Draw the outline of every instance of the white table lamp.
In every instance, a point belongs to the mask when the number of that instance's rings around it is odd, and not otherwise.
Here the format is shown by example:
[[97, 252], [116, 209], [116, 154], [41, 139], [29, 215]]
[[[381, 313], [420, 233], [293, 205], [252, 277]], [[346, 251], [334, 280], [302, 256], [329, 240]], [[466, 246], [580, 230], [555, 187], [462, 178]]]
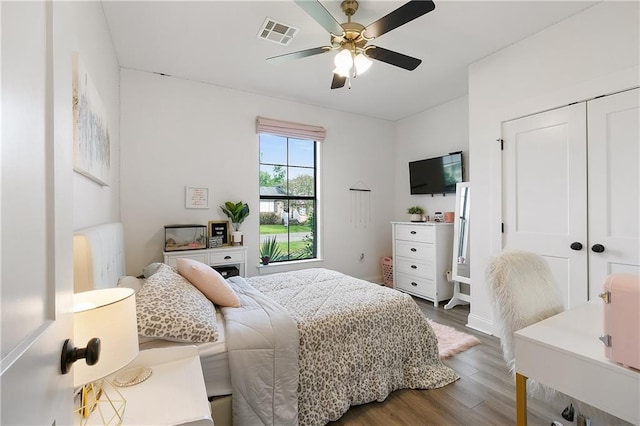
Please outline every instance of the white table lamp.
[[[126, 401], [120, 396], [121, 408], [114, 406], [113, 398], [106, 394], [106, 387], [99, 383], [94, 383], [119, 370], [131, 362], [139, 353], [135, 298], [133, 289], [123, 288], [109, 288], [78, 293], [74, 294], [74, 342], [80, 346], [85, 346], [92, 338], [98, 338], [100, 348], [97, 362], [91, 366], [82, 360], [74, 365], [73, 371], [74, 377], [74, 387], [82, 386], [82, 400], [80, 412], [84, 417], [88, 417], [97, 406], [101, 398], [109, 403], [115, 412], [115, 416], [118, 420], [118, 424], [122, 422], [122, 417]], [[104, 414], [100, 412], [101, 417], [105, 419]]]

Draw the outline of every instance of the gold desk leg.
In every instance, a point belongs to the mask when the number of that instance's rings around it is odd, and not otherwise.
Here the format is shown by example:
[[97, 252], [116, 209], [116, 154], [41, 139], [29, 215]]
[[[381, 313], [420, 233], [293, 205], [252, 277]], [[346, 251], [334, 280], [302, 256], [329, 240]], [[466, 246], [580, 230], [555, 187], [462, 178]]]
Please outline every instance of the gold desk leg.
[[516, 372], [516, 416], [517, 426], [527, 426], [527, 402], [526, 385], [527, 377]]

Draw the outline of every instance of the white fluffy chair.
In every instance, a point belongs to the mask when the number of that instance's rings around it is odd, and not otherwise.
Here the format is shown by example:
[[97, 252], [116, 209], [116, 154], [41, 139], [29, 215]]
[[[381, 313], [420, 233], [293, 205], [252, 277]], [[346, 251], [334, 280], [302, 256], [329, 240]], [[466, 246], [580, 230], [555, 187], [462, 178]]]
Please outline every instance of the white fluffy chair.
[[520, 329], [554, 315], [564, 310], [561, 298], [550, 271], [544, 259], [537, 254], [516, 250], [502, 252], [491, 259], [487, 269], [487, 278], [493, 297], [493, 306], [498, 319], [501, 333], [501, 344], [504, 358], [512, 374], [514, 370], [514, 348], [513, 333]]

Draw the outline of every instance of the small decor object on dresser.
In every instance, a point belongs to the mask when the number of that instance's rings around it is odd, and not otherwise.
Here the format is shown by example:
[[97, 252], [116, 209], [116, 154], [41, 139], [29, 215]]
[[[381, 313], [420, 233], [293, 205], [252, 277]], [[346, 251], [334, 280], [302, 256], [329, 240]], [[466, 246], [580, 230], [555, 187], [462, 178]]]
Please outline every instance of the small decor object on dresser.
[[216, 238], [216, 240], [221, 239], [220, 245], [216, 245], [209, 247], [212, 248], [219, 247], [225, 245], [229, 245], [230, 241], [229, 222], [224, 220], [220, 221], [208, 221], [209, 234], [208, 234], [210, 238]]
[[219, 207], [229, 218], [231, 220], [234, 231], [231, 236], [232, 245], [243, 245], [243, 235], [239, 227], [248, 216], [250, 212], [248, 204], [241, 201], [235, 203], [228, 201]]
[[215, 236], [209, 237], [208, 249], [209, 248], [215, 248], [222, 247], [223, 245], [224, 240], [223, 236], [219, 235], [220, 236]]
[[410, 218], [411, 222], [423, 222], [423, 216], [425, 212], [424, 208], [423, 208], [419, 206], [412, 206], [407, 209], [407, 214], [410, 214], [411, 216]]
[[188, 225], [168, 225], [164, 227], [165, 233], [165, 251], [178, 251], [182, 250], [207, 249], [207, 227], [203, 225], [193, 224]]

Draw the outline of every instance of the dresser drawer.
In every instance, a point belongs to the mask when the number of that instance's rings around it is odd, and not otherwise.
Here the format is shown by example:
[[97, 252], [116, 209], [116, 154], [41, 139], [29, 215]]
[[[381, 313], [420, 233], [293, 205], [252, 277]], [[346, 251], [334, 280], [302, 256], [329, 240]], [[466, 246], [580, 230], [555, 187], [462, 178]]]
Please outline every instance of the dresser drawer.
[[209, 262], [210, 265], [216, 265], [232, 263], [240, 262], [244, 261], [244, 251], [234, 251], [232, 252], [210, 253]]
[[406, 257], [414, 259], [431, 261], [435, 258], [434, 245], [429, 243], [424, 243], [408, 241], [398, 240], [396, 243], [396, 256]]
[[196, 253], [192, 254], [181, 254], [177, 256], [168, 256], [165, 261], [169, 266], [176, 267], [177, 265], [177, 259], [180, 258], [187, 259], [191, 259], [206, 264], [208, 260], [208, 256], [207, 253], [201, 253], [197, 254]]
[[416, 293], [422, 296], [432, 299], [435, 297], [435, 285], [434, 281], [424, 278], [419, 278], [401, 273], [396, 275], [394, 283], [394, 287], [401, 290], [405, 290], [409, 292]]
[[432, 279], [434, 272], [433, 262], [427, 261], [417, 261], [413, 259], [397, 257], [396, 264], [397, 272], [407, 274], [418, 277], [427, 278]]
[[435, 241], [435, 226], [413, 225], [398, 225], [396, 228], [396, 239], [414, 241], [432, 243]]

